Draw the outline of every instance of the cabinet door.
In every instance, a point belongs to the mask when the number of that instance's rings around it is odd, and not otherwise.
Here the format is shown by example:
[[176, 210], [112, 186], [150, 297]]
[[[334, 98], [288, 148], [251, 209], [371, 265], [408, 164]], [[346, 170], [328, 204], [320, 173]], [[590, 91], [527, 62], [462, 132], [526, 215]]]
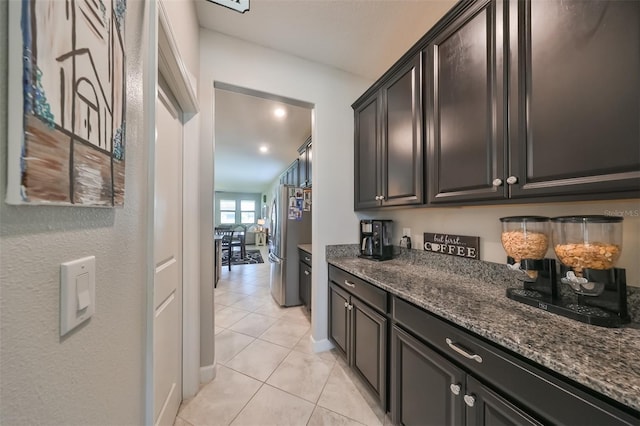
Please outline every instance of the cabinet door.
[[468, 375], [466, 390], [467, 403], [466, 412], [466, 422], [467, 426], [501, 426], [524, 425], [540, 426], [543, 424], [526, 413], [472, 377]]
[[355, 180], [354, 185], [355, 203], [355, 210], [366, 208], [377, 207], [379, 204], [378, 197], [380, 196], [379, 187], [380, 187], [379, 164], [379, 125], [378, 120], [380, 112], [379, 107], [379, 99], [376, 95], [355, 110]]
[[511, 174], [519, 181], [510, 186], [512, 198], [548, 195], [600, 194], [611, 197], [630, 190], [640, 191], [640, 9], [639, 1], [598, 1], [566, 0], [561, 2], [513, 1], [510, 5], [510, 34], [512, 70], [510, 155], [512, 166]]
[[437, 425], [444, 426], [464, 424], [464, 406], [463, 401], [465, 373], [421, 342], [401, 329], [394, 325], [391, 332], [391, 411], [394, 423], [398, 425]]
[[303, 262], [301, 260], [299, 263], [299, 288], [301, 303], [309, 309], [311, 305], [311, 268]]
[[428, 46], [428, 56], [431, 67], [425, 75], [429, 82], [428, 111], [427, 120], [431, 134], [427, 157], [430, 161], [428, 166], [429, 202], [435, 203], [476, 200], [501, 199], [506, 196], [505, 187], [495, 180], [503, 177], [505, 172], [504, 152], [504, 55], [503, 40], [493, 35], [502, 34], [503, 20], [503, 4], [502, 0], [486, 1], [478, 3], [455, 20]]
[[381, 95], [383, 100], [381, 149], [382, 175], [382, 186], [379, 194], [383, 196], [382, 205], [398, 205], [419, 204], [423, 203], [423, 160], [421, 70], [421, 54], [399, 71], [381, 90]]
[[309, 187], [312, 186], [312, 143], [309, 143], [306, 150], [306, 173], [307, 185], [305, 186]]
[[298, 164], [299, 180], [299, 182], [301, 187], [306, 187], [307, 185], [308, 178], [307, 177], [307, 163], [306, 150], [299, 154]]
[[343, 356], [347, 359], [347, 355], [349, 332], [348, 326], [349, 322], [349, 311], [347, 308], [349, 305], [349, 295], [334, 284], [330, 284], [329, 289], [329, 335], [331, 339]]
[[351, 331], [351, 365], [366, 381], [377, 394], [385, 409], [386, 402], [387, 326], [387, 319], [370, 308], [358, 299], [351, 296]]
[[299, 169], [299, 161], [297, 158], [293, 163], [290, 168], [291, 177], [290, 178], [290, 184], [296, 186], [300, 186]]

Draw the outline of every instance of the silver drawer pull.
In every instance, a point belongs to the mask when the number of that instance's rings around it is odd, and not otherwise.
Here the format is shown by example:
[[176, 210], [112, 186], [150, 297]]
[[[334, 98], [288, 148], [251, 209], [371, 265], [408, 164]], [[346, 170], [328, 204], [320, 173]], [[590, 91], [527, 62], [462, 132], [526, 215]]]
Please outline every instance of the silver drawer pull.
[[472, 359], [478, 362], [478, 363], [482, 363], [482, 357], [479, 355], [475, 354], [471, 354], [466, 351], [455, 344], [450, 338], [446, 338], [445, 340], [447, 344], [451, 349], [469, 359]]
[[308, 261], [312, 260], [308, 257], [303, 258], [306, 260], [304, 261]]
[[345, 280], [344, 283], [349, 287], [354, 288], [356, 287], [355, 283], [348, 281], [350, 280]]
[[306, 270], [304, 271], [305, 275], [309, 276], [308, 275], [310, 274], [308, 270]]

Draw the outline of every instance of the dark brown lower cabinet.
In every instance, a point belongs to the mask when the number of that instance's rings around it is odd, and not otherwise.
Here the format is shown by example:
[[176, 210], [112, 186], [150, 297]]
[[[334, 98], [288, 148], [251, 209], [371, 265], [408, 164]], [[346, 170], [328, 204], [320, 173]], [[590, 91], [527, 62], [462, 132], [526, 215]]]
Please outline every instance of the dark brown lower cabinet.
[[378, 397], [383, 407], [386, 407], [387, 349], [387, 341], [388, 319], [383, 315], [377, 312], [362, 301], [331, 282], [329, 290], [329, 309], [330, 313], [329, 330], [330, 338], [355, 372], [359, 374], [370, 388]]
[[410, 425], [458, 425], [463, 424], [464, 412], [462, 399], [450, 391], [450, 386], [459, 386], [458, 395], [465, 375], [463, 371], [458, 368], [415, 338], [394, 325], [391, 334], [391, 344], [392, 348], [391, 359], [391, 399], [392, 417], [395, 424]]
[[592, 426], [601, 425], [638, 425], [638, 414], [619, 409], [604, 400], [573, 385], [479, 338], [464, 330], [397, 297], [392, 297], [392, 313], [394, 324], [391, 331], [391, 374], [390, 397], [392, 418], [396, 424], [411, 425], [538, 425], [543, 424]]
[[312, 287], [311, 262], [311, 255], [300, 249], [299, 250], [299, 292], [301, 301], [307, 310], [311, 311]]
[[362, 376], [379, 397], [384, 406], [386, 397], [387, 331], [387, 325], [388, 321], [386, 317], [378, 313], [356, 298], [352, 296], [350, 305], [351, 319], [351, 367]]
[[521, 425], [539, 425], [543, 424], [527, 414], [510, 402], [489, 388], [484, 385], [473, 377], [468, 375], [466, 378], [466, 396], [468, 399], [464, 402], [467, 404], [466, 411], [466, 425], [473, 426], [489, 425], [494, 426]]
[[335, 345], [337, 350], [347, 359], [349, 322], [350, 314], [348, 309], [350, 297], [348, 293], [335, 285], [330, 285], [329, 290], [329, 336]]
[[392, 415], [394, 423], [400, 425], [436, 425], [445, 426], [462, 425], [477, 426], [490, 425], [494, 426], [507, 425], [539, 425], [543, 424], [527, 414], [498, 394], [418, 340], [395, 325], [392, 328], [392, 370], [391, 395]]
[[309, 310], [311, 306], [311, 268], [307, 265], [300, 261], [299, 268], [299, 286], [300, 298], [303, 305]]

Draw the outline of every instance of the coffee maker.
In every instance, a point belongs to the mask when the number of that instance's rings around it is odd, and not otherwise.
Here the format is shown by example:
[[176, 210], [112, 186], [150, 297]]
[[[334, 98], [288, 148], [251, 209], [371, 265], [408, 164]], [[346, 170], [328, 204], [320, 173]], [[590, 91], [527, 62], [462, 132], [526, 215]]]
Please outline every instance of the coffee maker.
[[[506, 289], [508, 298], [589, 324], [607, 327], [619, 327], [629, 322], [625, 270], [615, 267], [622, 248], [622, 218], [606, 216], [570, 216], [551, 218], [535, 216], [501, 217], [502, 229], [501, 241], [508, 256], [507, 261], [509, 268], [517, 272], [518, 280], [522, 282], [522, 287]], [[557, 260], [545, 258], [548, 246], [551, 241]]]
[[360, 220], [360, 253], [359, 257], [375, 260], [387, 260], [393, 258], [392, 231], [392, 220]]

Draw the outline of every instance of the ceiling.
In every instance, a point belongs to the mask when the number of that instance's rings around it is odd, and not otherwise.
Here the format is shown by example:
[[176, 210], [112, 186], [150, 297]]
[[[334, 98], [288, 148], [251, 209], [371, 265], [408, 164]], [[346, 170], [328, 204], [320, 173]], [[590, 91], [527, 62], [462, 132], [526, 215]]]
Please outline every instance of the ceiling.
[[[342, 70], [375, 81], [416, 42], [455, 4], [456, 0], [251, 0], [249, 12], [242, 14], [204, 0], [196, 0], [199, 22], [202, 27]], [[251, 183], [244, 180], [253, 175], [253, 187], [263, 189], [267, 174], [272, 173], [268, 182], [273, 181], [295, 157], [296, 151], [310, 133], [310, 112], [304, 123], [297, 123], [297, 117], [305, 115], [292, 112], [285, 122], [273, 123], [266, 119], [274, 107], [273, 103], [264, 99], [254, 99], [250, 96], [228, 92], [222, 97], [216, 97], [216, 190], [248, 191]], [[267, 136], [274, 137], [271, 155], [259, 155], [253, 145]], [[249, 107], [260, 119], [239, 121], [237, 117], [248, 117]], [[238, 108], [243, 114], [226, 115], [227, 108]], [[245, 167], [244, 178], [237, 175]], [[287, 153], [288, 157], [279, 157], [277, 153]], [[275, 148], [276, 141], [283, 146]], [[219, 110], [226, 117], [218, 116]], [[289, 130], [282, 129], [291, 126]]]
[[[215, 93], [215, 187], [215, 191], [250, 192], [264, 192], [280, 173], [286, 169], [298, 156], [297, 150], [311, 134], [311, 109], [287, 103], [216, 88]], [[275, 116], [274, 111], [278, 108], [284, 109], [286, 115], [280, 118]], [[267, 152], [263, 153], [258, 149], [262, 146], [267, 147]]]

